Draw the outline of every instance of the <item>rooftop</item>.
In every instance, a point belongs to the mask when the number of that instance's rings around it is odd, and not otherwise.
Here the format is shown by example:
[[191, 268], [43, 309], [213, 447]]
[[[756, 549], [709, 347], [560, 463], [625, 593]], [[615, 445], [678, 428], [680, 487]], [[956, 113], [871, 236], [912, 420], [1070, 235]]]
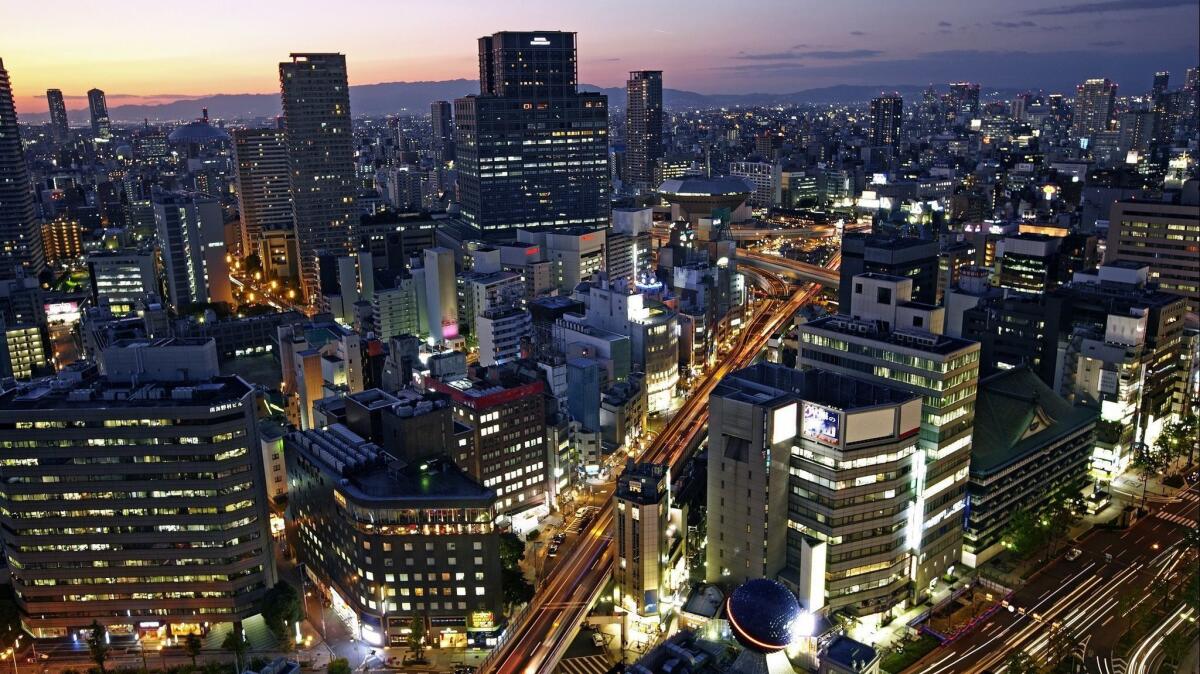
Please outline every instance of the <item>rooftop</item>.
[[975, 409], [975, 426], [971, 460], [971, 473], [978, 475], [993, 473], [1095, 422], [1098, 416], [1096, 410], [1072, 405], [1053, 391], [1030, 370], [1022, 367], [998, 373], [980, 382]]
[[768, 406], [799, 398], [806, 401], [845, 411], [902, 403], [917, 396], [907, 392], [824, 370], [801, 370], [773, 363], [761, 362], [725, 376], [714, 390], [713, 395], [749, 403]]
[[799, 327], [800, 332], [827, 331], [849, 336], [861, 336], [888, 344], [907, 348], [938, 356], [948, 356], [959, 352], [979, 349], [979, 342], [943, 335], [919, 331], [897, 330], [887, 330], [879, 322], [859, 320], [843, 314], [815, 319]]
[[872, 663], [879, 657], [874, 648], [845, 636], [840, 636], [831, 642], [823, 657], [830, 660], [846, 670], [857, 672], [868, 671]]

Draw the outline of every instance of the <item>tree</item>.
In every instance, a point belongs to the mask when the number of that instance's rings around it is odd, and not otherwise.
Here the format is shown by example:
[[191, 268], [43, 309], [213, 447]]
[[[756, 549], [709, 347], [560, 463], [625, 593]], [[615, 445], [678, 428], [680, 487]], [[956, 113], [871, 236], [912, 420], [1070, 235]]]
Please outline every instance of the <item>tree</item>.
[[327, 674], [352, 674], [352, 670], [347, 659], [345, 658], [336, 658], [331, 660], [327, 668]]
[[407, 642], [409, 649], [413, 656], [414, 660], [419, 661], [423, 659], [423, 654], [425, 645], [424, 641], [426, 634], [426, 628], [424, 619], [418, 615], [413, 617], [410, 626], [410, 632], [407, 638]]
[[1039, 674], [1036, 662], [1024, 651], [1014, 651], [1005, 661], [1007, 674]]
[[504, 567], [501, 576], [505, 603], [511, 606], [517, 606], [527, 603], [533, 598], [535, 591], [533, 586], [519, 569]]
[[1187, 653], [1191, 644], [1191, 640], [1185, 629], [1178, 629], [1163, 638], [1162, 645], [1164, 662], [1177, 666], [1180, 664]]
[[240, 673], [242, 670], [242, 658], [248, 649], [249, 645], [246, 641], [240, 625], [235, 624], [234, 627], [222, 642], [222, 648], [230, 652], [235, 655], [235, 665], [236, 671]]
[[201, 653], [202, 647], [202, 641], [196, 633], [192, 632], [187, 634], [183, 644], [184, 652], [190, 657], [193, 668], [196, 666], [197, 657]]
[[499, 552], [503, 568], [508, 569], [516, 569], [525, 556], [525, 546], [523, 541], [515, 534], [511, 532], [503, 532], [499, 538]]
[[267, 625], [277, 637], [282, 639], [287, 638], [290, 632], [289, 627], [303, 618], [302, 602], [299, 594], [293, 586], [284, 581], [279, 581], [266, 593], [263, 600], [262, 615]]
[[1022, 509], [1014, 513], [1010, 518], [1002, 540], [1007, 547], [1020, 557], [1024, 558], [1028, 556], [1041, 545], [1044, 539], [1045, 531], [1040, 525], [1038, 518], [1031, 511]]
[[1143, 483], [1142, 505], [1144, 509], [1149, 478], [1161, 475], [1168, 463], [1164, 454], [1139, 442], [1134, 447], [1134, 452], [1131, 462], [1131, 466], [1141, 478]]
[[106, 670], [105, 664], [111, 651], [111, 648], [108, 642], [108, 633], [105, 627], [101, 625], [94, 619], [90, 627], [90, 633], [86, 640], [91, 659], [95, 662], [101, 674], [105, 674]]
[[1047, 658], [1052, 671], [1063, 672], [1073, 671], [1074, 660], [1077, 643], [1075, 636], [1070, 629], [1062, 623], [1055, 623], [1051, 626], [1047, 646]]

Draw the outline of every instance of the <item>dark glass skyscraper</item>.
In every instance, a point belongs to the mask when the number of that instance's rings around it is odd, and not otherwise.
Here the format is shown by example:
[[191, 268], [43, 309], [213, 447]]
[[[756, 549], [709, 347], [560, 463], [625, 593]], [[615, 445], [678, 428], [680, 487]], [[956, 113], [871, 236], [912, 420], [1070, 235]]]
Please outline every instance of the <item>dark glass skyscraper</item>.
[[454, 143], [454, 130], [452, 116], [452, 105], [447, 101], [436, 101], [431, 104], [431, 118], [434, 149], [439, 160], [443, 162], [451, 161], [455, 158]]
[[631, 71], [627, 83], [626, 138], [625, 173], [623, 179], [627, 187], [639, 190], [654, 188], [653, 179], [656, 163], [663, 157], [663, 126], [662, 71]]
[[353, 146], [345, 55], [334, 53], [292, 54], [290, 62], [282, 62], [279, 67], [293, 207], [303, 294], [310, 303], [320, 295], [317, 262], [319, 253], [350, 251], [356, 223]]
[[15, 278], [17, 267], [24, 267], [29, 275], [37, 275], [45, 267], [40, 226], [31, 189], [30, 178], [20, 137], [11, 85], [8, 75], [0, 59], [0, 280]]
[[575, 33], [553, 32], [503, 32], [479, 39], [481, 94], [455, 100], [456, 151], [462, 218], [490, 236], [517, 228], [601, 225], [607, 222], [610, 212], [607, 129], [607, 97], [601, 94], [577, 92]]
[[69, 127], [64, 98], [61, 89], [48, 89], [46, 93], [49, 112], [49, 117], [52, 137], [56, 143], [63, 143], [69, 136]]
[[886, 94], [873, 99], [870, 104], [871, 120], [871, 146], [876, 147], [885, 147], [894, 148], [899, 141], [903, 111], [903, 98], [898, 94]]
[[109, 115], [107, 108], [105, 93], [99, 89], [92, 89], [87, 92], [92, 132], [95, 138], [107, 139], [111, 137], [111, 127]]

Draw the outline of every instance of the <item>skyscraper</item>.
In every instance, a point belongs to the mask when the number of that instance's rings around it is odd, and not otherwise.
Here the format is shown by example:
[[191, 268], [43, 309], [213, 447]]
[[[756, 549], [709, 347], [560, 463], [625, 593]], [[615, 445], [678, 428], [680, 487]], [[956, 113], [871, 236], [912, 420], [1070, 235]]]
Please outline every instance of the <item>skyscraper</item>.
[[202, 194], [156, 192], [153, 200], [158, 239], [167, 283], [168, 297], [172, 305], [177, 308], [192, 303], [233, 302], [224, 242], [224, 227], [220, 204], [216, 199]]
[[481, 94], [455, 100], [456, 144], [462, 219], [490, 236], [518, 228], [598, 225], [607, 222], [610, 210], [607, 129], [607, 97], [601, 94], [577, 92], [575, 33], [555, 32], [502, 32], [479, 39]]
[[111, 138], [111, 126], [104, 92], [99, 89], [90, 89], [87, 94], [88, 98], [92, 133], [95, 138], [106, 139]]
[[1156, 102], [1158, 98], [1167, 92], [1169, 84], [1169, 79], [1170, 73], [1166, 71], [1160, 71], [1155, 73], [1151, 91], [1152, 103]]
[[315, 301], [320, 294], [317, 259], [319, 252], [350, 252], [356, 223], [353, 146], [345, 55], [336, 53], [292, 53], [290, 62], [282, 62], [279, 67], [294, 215], [300, 261], [302, 293], [308, 302]]
[[63, 143], [69, 136], [69, 125], [62, 91], [58, 89], [48, 89], [46, 93], [49, 111], [51, 132], [53, 140], [57, 143]]
[[630, 71], [627, 87], [625, 174], [623, 178], [626, 186], [640, 191], [654, 188], [653, 177], [656, 164], [663, 156], [663, 138], [662, 71]]
[[870, 140], [873, 147], [886, 147], [894, 149], [900, 138], [900, 132], [903, 115], [903, 98], [897, 93], [881, 95], [873, 99], [870, 104], [871, 120], [872, 124]]
[[438, 159], [442, 162], [447, 162], [455, 159], [454, 130], [452, 115], [452, 105], [447, 101], [436, 101], [431, 104], [431, 113], [432, 133], [434, 141], [434, 150], [437, 154]]
[[976, 83], [964, 82], [958, 82], [949, 84], [950, 91], [948, 95], [949, 108], [947, 112], [953, 118], [964, 121], [979, 117], [980, 104], [979, 103], [980, 85]]
[[233, 133], [235, 162], [237, 173], [238, 201], [241, 219], [242, 256], [247, 256], [256, 253], [262, 231], [272, 229], [290, 229], [293, 224], [286, 135], [282, 128], [238, 129]]
[[43, 270], [44, 262], [41, 234], [19, 130], [11, 86], [8, 74], [0, 59], [0, 280], [13, 279], [18, 267], [23, 267], [28, 274], [37, 275]]
[[1092, 78], [1077, 86], [1073, 113], [1072, 134], [1076, 139], [1093, 138], [1100, 132], [1108, 130], [1113, 115], [1117, 85], [1106, 78]]

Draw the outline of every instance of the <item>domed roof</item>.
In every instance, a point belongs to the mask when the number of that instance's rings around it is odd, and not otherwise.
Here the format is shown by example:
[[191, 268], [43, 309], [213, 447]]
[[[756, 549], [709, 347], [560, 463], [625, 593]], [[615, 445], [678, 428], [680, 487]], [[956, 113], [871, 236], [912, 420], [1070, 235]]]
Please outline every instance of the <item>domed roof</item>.
[[658, 192], [668, 195], [685, 197], [692, 196], [747, 195], [754, 192], [754, 187], [747, 178], [732, 176], [706, 177], [699, 176], [666, 180], [658, 187]]
[[201, 143], [226, 142], [230, 140], [229, 134], [223, 130], [213, 126], [204, 120], [197, 120], [177, 128], [169, 134], [169, 141], [173, 143]]
[[784, 586], [773, 580], [761, 578], [747, 581], [734, 590], [727, 601], [727, 615], [733, 634], [745, 648], [767, 653], [784, 649], [791, 643], [797, 625], [802, 617], [802, 610], [794, 595]]

